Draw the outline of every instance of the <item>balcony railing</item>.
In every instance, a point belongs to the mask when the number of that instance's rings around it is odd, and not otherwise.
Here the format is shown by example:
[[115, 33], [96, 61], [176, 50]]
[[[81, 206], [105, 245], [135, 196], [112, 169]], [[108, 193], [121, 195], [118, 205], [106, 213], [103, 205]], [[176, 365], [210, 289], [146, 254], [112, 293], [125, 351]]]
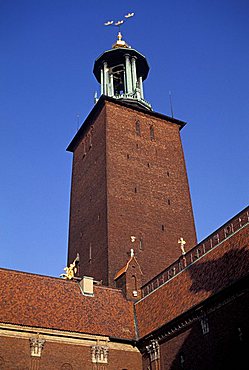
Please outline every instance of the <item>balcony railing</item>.
[[152, 109], [151, 104], [144, 99], [140, 97], [139, 99], [136, 94], [132, 94], [125, 93], [118, 95], [114, 95], [111, 97], [118, 99], [122, 99], [134, 101], [138, 101], [139, 103], [139, 101], [149, 109]]

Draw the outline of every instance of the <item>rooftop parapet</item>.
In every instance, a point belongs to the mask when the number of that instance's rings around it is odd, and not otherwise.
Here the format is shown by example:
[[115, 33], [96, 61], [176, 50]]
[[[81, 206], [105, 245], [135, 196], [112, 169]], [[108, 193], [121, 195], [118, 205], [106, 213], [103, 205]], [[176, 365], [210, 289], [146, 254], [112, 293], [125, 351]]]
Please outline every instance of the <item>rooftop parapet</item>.
[[213, 233], [198, 244], [193, 248], [187, 252], [172, 264], [151, 280], [141, 287], [142, 297], [145, 297], [154, 291], [162, 285], [175, 277], [184, 270], [215, 248], [219, 247], [220, 244], [245, 226], [249, 223], [249, 207], [247, 207], [229, 221], [219, 228]]

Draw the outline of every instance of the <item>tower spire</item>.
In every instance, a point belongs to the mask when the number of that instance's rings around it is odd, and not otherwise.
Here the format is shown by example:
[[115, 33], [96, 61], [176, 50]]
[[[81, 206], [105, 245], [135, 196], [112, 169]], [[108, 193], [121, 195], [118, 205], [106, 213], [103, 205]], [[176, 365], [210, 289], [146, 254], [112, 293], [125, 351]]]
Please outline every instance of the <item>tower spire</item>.
[[125, 101], [131, 104], [139, 106], [146, 109], [152, 110], [151, 105], [144, 99], [143, 88], [143, 82], [147, 77], [149, 70], [149, 66], [145, 57], [136, 50], [132, 48], [123, 40], [123, 36], [120, 30], [121, 26], [126, 22], [126, 20], [134, 16], [134, 13], [128, 13], [123, 19], [115, 22], [113, 20], [105, 22], [105, 26], [111, 26], [118, 27], [118, 33], [116, 42], [112, 45], [112, 49], [105, 52], [95, 61], [93, 73], [101, 86], [101, 94]]

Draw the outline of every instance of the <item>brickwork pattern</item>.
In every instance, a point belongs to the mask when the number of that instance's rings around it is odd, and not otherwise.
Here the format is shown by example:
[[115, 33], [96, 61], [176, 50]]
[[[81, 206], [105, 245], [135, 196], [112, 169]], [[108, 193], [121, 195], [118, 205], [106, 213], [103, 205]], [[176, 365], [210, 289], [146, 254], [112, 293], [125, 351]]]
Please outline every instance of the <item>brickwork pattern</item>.
[[201, 303], [214, 294], [221, 291], [236, 281], [247, 275], [249, 270], [249, 225], [247, 225], [217, 247], [190, 266], [181, 273], [135, 304], [139, 330], [139, 336], [142, 337], [159, 328], [190, 309], [194, 306]]
[[80, 264], [79, 275], [91, 276], [98, 280], [102, 280], [104, 284], [107, 284], [108, 255], [107, 244], [107, 211], [106, 206], [107, 202], [106, 177], [106, 155], [105, 120], [105, 109], [103, 108], [96, 119], [91, 121], [74, 151], [73, 160], [71, 192], [68, 260], [70, 264], [79, 252], [80, 258]]
[[[249, 294], [247, 293], [228, 304], [221, 307], [208, 315], [209, 331], [204, 335], [202, 331], [200, 320], [196, 321], [185, 329], [174, 335], [166, 341], [162, 342], [160, 346], [161, 358], [161, 370], [175, 370], [183, 368], [190, 368], [193, 370], [200, 370], [241, 369], [247, 369], [247, 351], [249, 340], [249, 321], [244, 319], [247, 318]], [[142, 368], [146, 369], [146, 360]]]
[[[137, 239], [134, 248], [139, 263], [144, 274], [144, 281], [149, 280], [177, 258], [180, 254], [178, 239], [181, 235], [187, 240], [188, 249], [196, 244], [196, 238], [190, 196], [186, 171], [179, 130], [179, 126], [148, 114], [108, 102], [106, 107], [107, 131], [107, 178], [108, 200], [109, 282], [110, 284], [118, 267], [124, 265], [131, 235], [135, 235]], [[139, 122], [140, 128], [139, 134], [137, 133], [136, 122]], [[153, 128], [153, 137], [151, 137], [151, 128]]]
[[[150, 113], [109, 101], [105, 101], [102, 110], [95, 118], [87, 119], [85, 125], [85, 132], [80, 132], [70, 150], [74, 151], [71, 198], [69, 252], [69, 261], [76, 257], [76, 252], [80, 252], [81, 264], [81, 274], [90, 275], [114, 287], [114, 276], [126, 262], [130, 247], [130, 236], [135, 234], [137, 241], [133, 246], [143, 273], [143, 283], [157, 274], [181, 255], [177, 239], [183, 235], [189, 248], [196, 244], [196, 237], [188, 183], [178, 124], [159, 118], [157, 114]], [[92, 147], [84, 157], [85, 141], [92, 125]], [[139, 121], [139, 132], [137, 127]]]
[[118, 350], [112, 349], [109, 352], [108, 361], [108, 365], [104, 365], [93, 364], [91, 358], [91, 346], [76, 345], [46, 341], [41, 358], [37, 359], [30, 356], [30, 348], [28, 339], [1, 337], [0, 346], [0, 359], [2, 359], [2, 365], [1, 369], [8, 370], [28, 370], [32, 369], [39, 370], [88, 370], [101, 369], [103, 365], [102, 369], [121, 370], [125, 369], [130, 370], [142, 370], [141, 354], [137, 351]]
[[94, 297], [83, 296], [78, 283], [71, 281], [67, 281], [60, 279], [2, 269], [0, 269], [0, 296], [2, 297], [0, 303], [0, 322], [46, 328], [52, 328], [62, 330], [111, 336], [119, 338], [133, 339], [135, 335], [134, 329], [133, 312], [133, 304], [125, 299], [121, 291], [110, 288], [94, 286]]

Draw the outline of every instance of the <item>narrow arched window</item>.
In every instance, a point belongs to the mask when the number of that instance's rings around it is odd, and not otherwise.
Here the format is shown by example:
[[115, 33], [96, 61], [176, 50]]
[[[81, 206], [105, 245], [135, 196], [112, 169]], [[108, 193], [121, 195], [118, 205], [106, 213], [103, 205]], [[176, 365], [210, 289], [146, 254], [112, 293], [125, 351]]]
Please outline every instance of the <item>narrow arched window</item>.
[[141, 132], [140, 121], [136, 121], [135, 128], [136, 134], [139, 136], [141, 136]]
[[137, 291], [137, 280], [135, 275], [132, 275], [132, 285], [133, 291]]
[[152, 126], [150, 126], [150, 140], [153, 140], [151, 141], [155, 140], [155, 138], [154, 127]]

